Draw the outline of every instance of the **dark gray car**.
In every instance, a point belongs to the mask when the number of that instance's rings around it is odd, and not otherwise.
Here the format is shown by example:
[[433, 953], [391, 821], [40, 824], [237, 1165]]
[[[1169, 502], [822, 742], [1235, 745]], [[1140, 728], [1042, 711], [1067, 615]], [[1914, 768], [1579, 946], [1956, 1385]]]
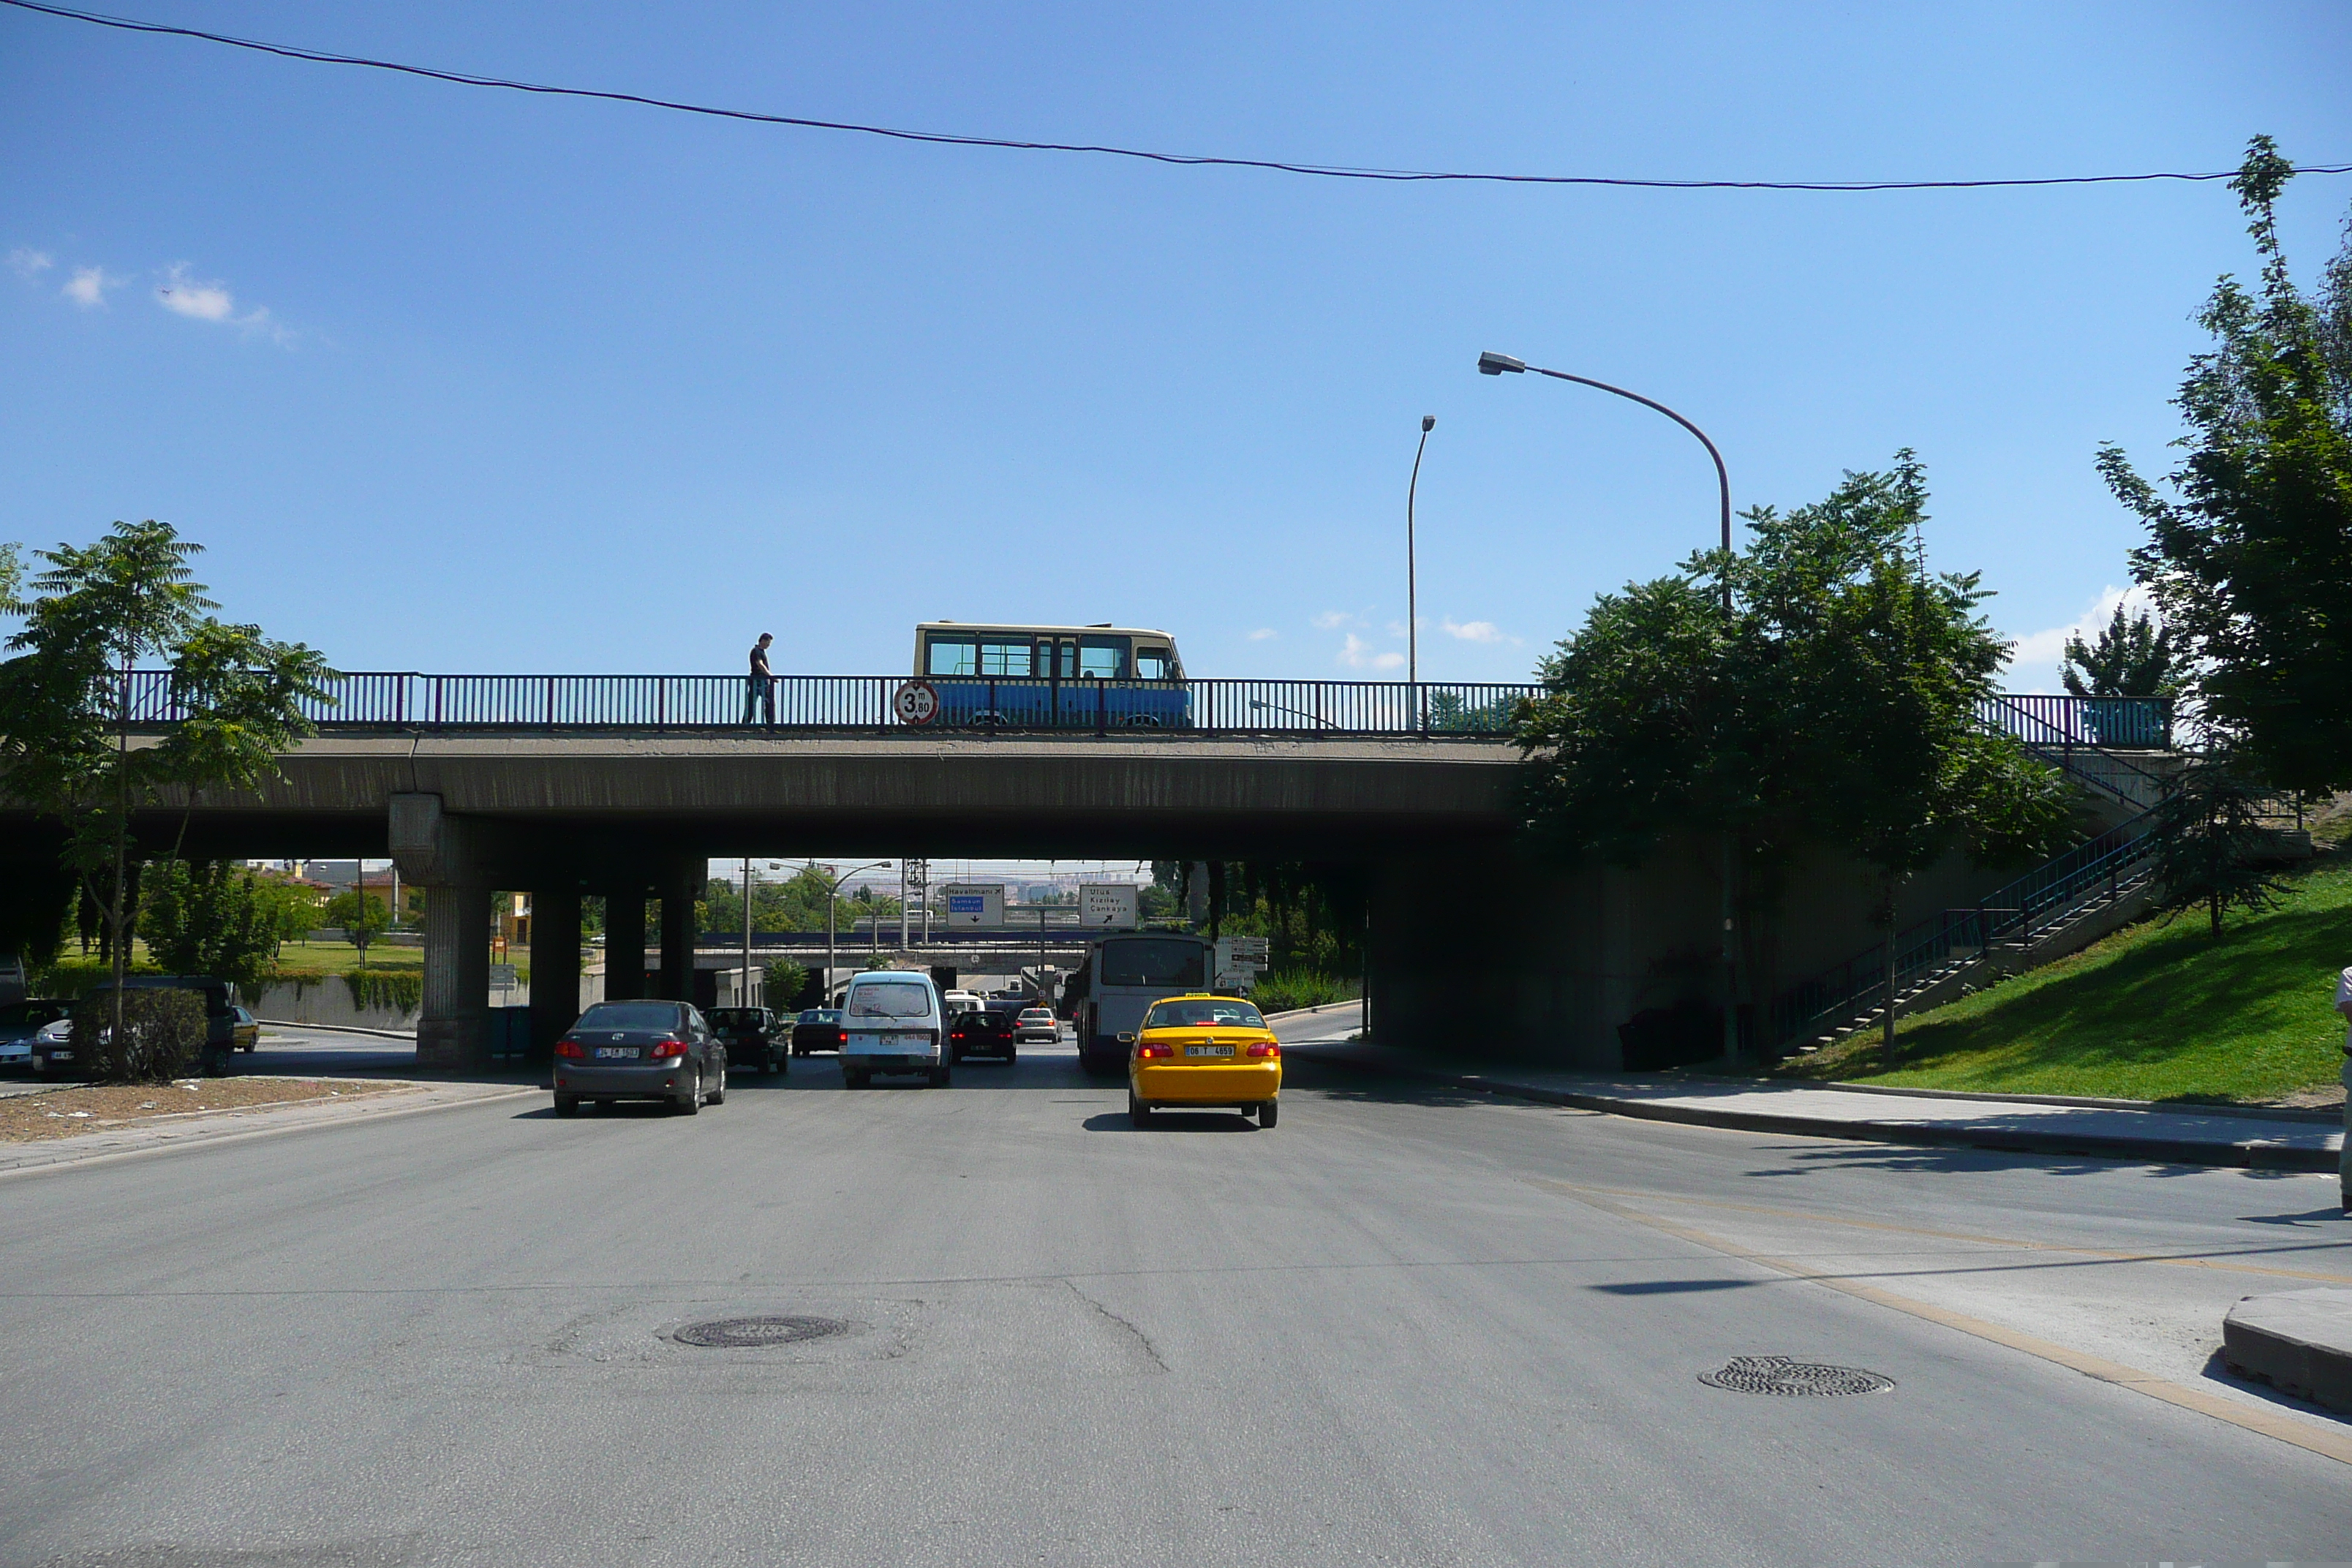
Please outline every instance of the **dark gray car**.
[[672, 1001], [630, 1000], [597, 1003], [580, 1016], [556, 1045], [553, 1064], [554, 1110], [559, 1116], [573, 1115], [583, 1099], [604, 1105], [625, 1099], [666, 1101], [681, 1114], [696, 1114], [703, 1104], [723, 1104], [726, 1084], [726, 1048], [694, 1006]]

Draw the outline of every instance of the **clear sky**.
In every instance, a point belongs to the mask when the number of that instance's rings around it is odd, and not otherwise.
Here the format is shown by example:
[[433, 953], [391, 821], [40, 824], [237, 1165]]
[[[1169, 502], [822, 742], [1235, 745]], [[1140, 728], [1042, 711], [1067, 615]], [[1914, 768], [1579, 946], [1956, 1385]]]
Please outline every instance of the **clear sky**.
[[[1404, 647], [1403, 488], [1421, 416], [1437, 416], [1420, 491], [1423, 678], [1518, 679], [1601, 590], [1661, 571], [1715, 533], [1713, 477], [1696, 443], [1654, 414], [1577, 387], [1474, 374], [1483, 348], [1627, 384], [1683, 409], [1723, 447], [1738, 504], [1799, 504], [1910, 446], [1929, 466], [1934, 562], [1984, 570], [1998, 623], [2043, 656], [2016, 684], [2046, 689], [2051, 634], [2122, 585], [2136, 531], [2092, 470], [2102, 438], [2162, 468], [2195, 309], [2220, 272], [2253, 270], [2234, 202], [2220, 184], [1835, 195], [1352, 184], [1062, 155], [929, 147], [466, 89], [0, 12], [0, 539], [87, 541], [114, 518], [163, 517], [208, 547], [203, 569], [226, 610], [361, 669], [730, 672], [757, 630], [777, 633], [782, 672], [903, 670], [917, 619], [1110, 621], [1172, 629], [1194, 675], [1384, 676]], [[466, 70], [914, 128], [1365, 165], [1733, 178], [1927, 178], [2230, 168], [2257, 131], [2301, 163], [2352, 162], [2352, 7], [2329, 3], [1898, 5], [844, 5], [110, 0], [138, 16]], [[2308, 175], [2285, 198], [2286, 242], [2306, 279], [2336, 247], [2352, 177]]]

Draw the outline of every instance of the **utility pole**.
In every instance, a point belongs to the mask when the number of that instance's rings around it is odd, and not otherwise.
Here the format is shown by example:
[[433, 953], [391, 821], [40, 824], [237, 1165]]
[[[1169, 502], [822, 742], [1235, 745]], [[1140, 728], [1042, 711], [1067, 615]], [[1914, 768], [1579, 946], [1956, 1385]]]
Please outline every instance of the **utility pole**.
[[[738, 1005], [750, 1007], [751, 941], [752, 935], [752, 897], [753, 871], [751, 860], [747, 857], [742, 863], [743, 895], [742, 951], [741, 967], [739, 977]], [[766, 1002], [763, 990], [762, 1005]]]

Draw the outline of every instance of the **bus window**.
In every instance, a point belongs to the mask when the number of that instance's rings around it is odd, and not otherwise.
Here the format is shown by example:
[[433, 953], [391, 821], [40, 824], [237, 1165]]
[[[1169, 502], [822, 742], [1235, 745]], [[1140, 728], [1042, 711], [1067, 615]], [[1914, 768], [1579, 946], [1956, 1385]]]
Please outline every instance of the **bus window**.
[[979, 676], [1024, 678], [1032, 676], [1034, 654], [1031, 643], [1026, 640], [1016, 641], [985, 639], [979, 642]]
[[933, 676], [971, 676], [977, 673], [975, 645], [971, 638], [952, 638], [933, 634], [929, 637], [925, 673]]
[[1081, 679], [1126, 679], [1129, 639], [1122, 637], [1080, 637], [1077, 645], [1077, 675]]
[[1173, 678], [1173, 662], [1170, 650], [1164, 647], [1142, 647], [1137, 649], [1135, 656], [1136, 679], [1145, 680], [1166, 680]]

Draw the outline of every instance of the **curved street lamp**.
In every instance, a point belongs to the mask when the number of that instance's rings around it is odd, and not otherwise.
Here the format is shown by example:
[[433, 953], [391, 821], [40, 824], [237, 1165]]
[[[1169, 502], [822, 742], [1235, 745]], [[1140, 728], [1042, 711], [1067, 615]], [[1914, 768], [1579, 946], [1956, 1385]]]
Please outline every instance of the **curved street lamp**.
[[[1699, 440], [1712, 459], [1719, 479], [1721, 548], [1726, 562], [1721, 598], [1727, 621], [1733, 606], [1729, 567], [1732, 552], [1732, 513], [1727, 466], [1715, 444], [1695, 423], [1664, 404], [1627, 389], [1591, 378], [1532, 365], [1514, 357], [1487, 351], [1480, 353], [1477, 368], [1482, 374], [1496, 376], [1528, 372], [1598, 389], [1649, 407], [1671, 418]], [[1726, 829], [1721, 846], [1720, 956], [1723, 971], [1723, 1055], [1729, 1060], [1738, 1057], [1736, 970], [1733, 951], [1734, 910], [1733, 890], [1734, 855], [1731, 833]]]
[[1428, 437], [1435, 424], [1434, 416], [1425, 415], [1421, 421], [1421, 434], [1408, 489], [1408, 618], [1409, 682], [1413, 689], [1416, 723], [1420, 710], [1417, 668], [1417, 595], [1414, 531], [1414, 508], [1418, 474]]
[[866, 870], [888, 868], [893, 861], [886, 859], [859, 866], [832, 877], [828, 879], [826, 965], [821, 991], [827, 1007], [831, 1005], [831, 979], [836, 958], [835, 901], [840, 887], [849, 878]]
[[[1642, 405], [1668, 416], [1697, 438], [1706, 448], [1716, 468], [1719, 481], [1721, 547], [1727, 562], [1732, 551], [1732, 514], [1727, 469], [1715, 444], [1695, 423], [1662, 403], [1626, 389], [1594, 379], [1528, 364], [1516, 358], [1489, 351], [1480, 353], [1478, 372], [1488, 376], [1528, 372], [1599, 389]], [[1722, 588], [1726, 611], [1731, 607], [1731, 589], [1727, 573]]]

